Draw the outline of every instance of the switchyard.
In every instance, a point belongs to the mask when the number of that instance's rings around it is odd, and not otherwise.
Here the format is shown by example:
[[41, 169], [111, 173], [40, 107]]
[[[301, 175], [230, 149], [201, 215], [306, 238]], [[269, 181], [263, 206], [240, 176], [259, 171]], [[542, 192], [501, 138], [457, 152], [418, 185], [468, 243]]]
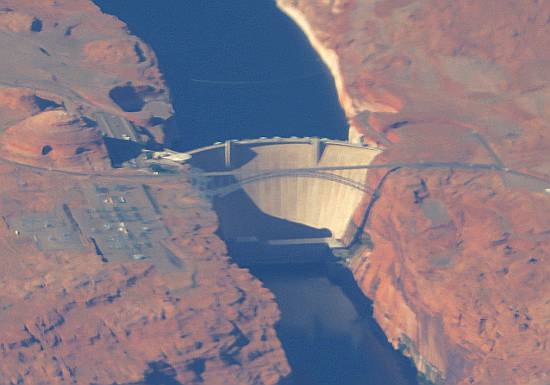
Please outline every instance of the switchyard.
[[[146, 261], [154, 264], [159, 271], [164, 272], [187, 270], [181, 250], [176, 250], [171, 245], [172, 232], [165, 222], [163, 209], [156, 199], [154, 189], [158, 188], [155, 179], [162, 181], [161, 179], [133, 174], [134, 179], [93, 177], [88, 180], [82, 180], [73, 185], [72, 194], [81, 198], [59, 204], [49, 212], [30, 212], [4, 217], [5, 226], [10, 230], [15, 241], [30, 242], [39, 250], [45, 253], [68, 252], [95, 254], [102, 262]], [[182, 216], [190, 210], [196, 210], [200, 208], [193, 199], [190, 203], [178, 202], [174, 197], [170, 209], [172, 213], [180, 211]], [[177, 196], [177, 189], [168, 189], [166, 193]], [[145, 182], [152, 182], [151, 186]]]
[[15, 217], [8, 217], [7, 224], [18, 237], [31, 237], [37, 248], [41, 251], [73, 250], [80, 251], [86, 250], [80, 236], [79, 231], [72, 225], [70, 220], [62, 206], [58, 206], [52, 212], [46, 213], [30, 213]]

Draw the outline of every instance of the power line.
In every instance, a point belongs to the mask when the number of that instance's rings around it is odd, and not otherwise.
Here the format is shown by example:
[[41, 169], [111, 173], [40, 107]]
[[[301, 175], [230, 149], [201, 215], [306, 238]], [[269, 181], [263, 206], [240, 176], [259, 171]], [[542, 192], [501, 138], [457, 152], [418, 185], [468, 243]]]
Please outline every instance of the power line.
[[326, 73], [322, 71], [319, 71], [311, 74], [294, 77], [274, 79], [264, 80], [228, 80], [206, 79], [190, 78], [191, 82], [210, 85], [225, 85], [229, 86], [250, 85], [271, 84], [289, 82], [302, 80], [316, 77]]

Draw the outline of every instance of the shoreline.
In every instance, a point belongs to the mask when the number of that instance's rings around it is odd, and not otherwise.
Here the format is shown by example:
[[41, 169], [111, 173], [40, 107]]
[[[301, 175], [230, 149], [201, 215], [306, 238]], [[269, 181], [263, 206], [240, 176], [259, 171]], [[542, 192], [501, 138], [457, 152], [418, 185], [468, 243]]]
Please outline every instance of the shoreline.
[[289, 17], [302, 31], [308, 40], [314, 50], [319, 56], [333, 77], [338, 97], [339, 103], [345, 113], [349, 129], [348, 140], [353, 143], [360, 143], [363, 135], [358, 130], [351, 122], [353, 118], [358, 113], [353, 105], [353, 102], [346, 90], [339, 59], [335, 51], [326, 47], [319, 39], [316, 35], [306, 16], [297, 8], [283, 3], [281, 0], [277, 0], [276, 4], [279, 10]]
[[352, 143], [364, 143], [370, 145], [380, 146], [375, 136], [370, 138], [368, 132], [372, 130], [367, 124], [366, 129], [356, 125], [355, 120], [359, 115], [381, 112], [388, 113], [396, 113], [400, 111], [392, 106], [378, 101], [356, 100], [351, 96], [346, 87], [339, 57], [335, 50], [329, 48], [320, 40], [306, 16], [301, 10], [285, 2], [286, 0], [276, 0], [277, 8], [293, 21], [301, 30], [314, 50], [319, 56], [331, 74], [334, 81], [338, 97], [339, 103], [345, 114], [348, 124], [348, 140]]
[[[284, 3], [284, 0], [276, 0], [277, 7], [292, 20], [303, 32], [313, 48], [318, 54], [331, 73], [334, 80], [339, 102], [345, 113], [349, 128], [349, 141], [353, 143], [363, 143], [366, 135], [352, 122], [358, 114], [365, 112], [378, 112], [376, 108], [372, 107], [367, 102], [363, 102], [359, 111], [355, 106], [352, 99], [345, 87], [339, 58], [334, 50], [328, 48], [319, 40], [305, 14], [295, 7]], [[444, 377], [442, 372], [428, 360], [420, 354], [412, 339], [408, 335], [392, 336], [376, 316], [376, 312], [371, 315], [373, 320], [383, 332], [385, 338], [393, 347], [397, 351], [401, 351], [402, 356], [409, 359], [418, 372], [418, 375], [431, 383], [440, 384]], [[347, 266], [360, 290], [362, 291], [360, 282], [355, 278], [358, 267], [353, 264]], [[376, 307], [375, 299], [368, 296], [363, 291], [363, 296]], [[362, 256], [356, 254], [351, 259], [356, 261]], [[396, 111], [384, 111], [388, 112], [398, 112]]]

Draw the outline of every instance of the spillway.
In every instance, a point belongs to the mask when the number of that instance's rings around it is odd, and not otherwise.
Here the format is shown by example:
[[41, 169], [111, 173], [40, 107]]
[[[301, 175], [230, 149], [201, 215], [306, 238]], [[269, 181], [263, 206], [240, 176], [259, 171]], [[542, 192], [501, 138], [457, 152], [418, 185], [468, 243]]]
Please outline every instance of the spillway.
[[[273, 244], [300, 244], [324, 242], [330, 246], [341, 247], [350, 243], [355, 230], [351, 218], [367, 192], [364, 188], [368, 169], [327, 170], [322, 168], [368, 165], [380, 153], [379, 149], [341, 141], [313, 138], [263, 138], [253, 140], [229, 141], [190, 151], [192, 166], [205, 172], [219, 172], [216, 181], [209, 181], [209, 189], [222, 191], [215, 202], [220, 221], [220, 230], [224, 239], [228, 241], [264, 241]], [[231, 175], [222, 175], [224, 171], [232, 171]]]

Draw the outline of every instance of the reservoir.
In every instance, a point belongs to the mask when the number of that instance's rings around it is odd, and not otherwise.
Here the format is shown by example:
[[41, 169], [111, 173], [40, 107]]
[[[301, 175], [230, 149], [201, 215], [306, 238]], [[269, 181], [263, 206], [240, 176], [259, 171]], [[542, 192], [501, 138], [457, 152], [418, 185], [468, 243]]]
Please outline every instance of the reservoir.
[[255, 138], [261, 136], [314, 136], [347, 139], [347, 123], [338, 103], [332, 78], [297, 26], [277, 9], [273, 0], [240, 0], [236, 1], [216, 0], [162, 0], [151, 3], [144, 0], [132, 1], [132, 6], [121, 0], [101, 0], [96, 2], [104, 11], [115, 15], [127, 23], [130, 31], [152, 46], [159, 60], [160, 68], [170, 89], [176, 115], [177, 133], [167, 135], [173, 146], [180, 149], [196, 148], [227, 139]]
[[[101, 0], [96, 2], [105, 12], [115, 15], [128, 24], [130, 31], [152, 46], [171, 92], [176, 114], [172, 132], [166, 136], [175, 149], [187, 150], [230, 139], [282, 136], [312, 136], [347, 139], [347, 124], [338, 102], [332, 78], [297, 26], [276, 8], [273, 0], [161, 0], [154, 2], [134, 0], [130, 7], [125, 0]], [[250, 269], [276, 296], [282, 315], [276, 329], [294, 373], [280, 385], [413, 385], [418, 383], [415, 370], [410, 362], [393, 349], [371, 316], [371, 303], [364, 297], [348, 270], [339, 264], [328, 249], [313, 250], [296, 248], [291, 252], [296, 255], [305, 254], [308, 263], [292, 264], [245, 264], [237, 250], [230, 248], [230, 254], [237, 263]], [[324, 261], [311, 263], [312, 252]], [[149, 385], [164, 385], [151, 379]], [[286, 251], [270, 250], [270, 255]]]

